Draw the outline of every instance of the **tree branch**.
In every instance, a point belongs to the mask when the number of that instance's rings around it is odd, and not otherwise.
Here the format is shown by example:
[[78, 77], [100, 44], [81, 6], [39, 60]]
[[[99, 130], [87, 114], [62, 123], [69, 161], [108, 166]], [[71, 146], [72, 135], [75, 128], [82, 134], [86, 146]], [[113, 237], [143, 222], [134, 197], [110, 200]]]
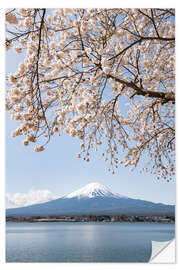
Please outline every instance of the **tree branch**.
[[171, 101], [172, 101], [174, 105], [175, 101], [175, 94], [172, 92], [169, 93], [161, 92], [158, 91], [158, 92], [153, 91], [144, 89], [139, 87], [135, 84], [133, 82], [129, 82], [118, 78], [114, 76], [109, 74], [108, 77], [109, 78], [111, 78], [120, 83], [127, 86], [127, 87], [131, 88], [136, 91], [135, 92], [134, 95], [148, 96], [149, 97], [154, 98], [158, 98], [163, 100], [163, 104], [168, 102]]

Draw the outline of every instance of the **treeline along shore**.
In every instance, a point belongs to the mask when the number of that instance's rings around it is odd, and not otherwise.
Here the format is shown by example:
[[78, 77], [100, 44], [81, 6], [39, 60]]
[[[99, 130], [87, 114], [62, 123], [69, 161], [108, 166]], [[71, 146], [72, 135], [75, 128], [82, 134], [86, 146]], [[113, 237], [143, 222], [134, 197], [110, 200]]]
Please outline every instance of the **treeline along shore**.
[[121, 215], [111, 216], [107, 215], [97, 216], [93, 215], [89, 215], [87, 216], [53, 216], [43, 217], [39, 216], [33, 217], [6, 217], [6, 221], [9, 222], [157, 222], [174, 223], [175, 221], [175, 217], [173, 216], [129, 216]]

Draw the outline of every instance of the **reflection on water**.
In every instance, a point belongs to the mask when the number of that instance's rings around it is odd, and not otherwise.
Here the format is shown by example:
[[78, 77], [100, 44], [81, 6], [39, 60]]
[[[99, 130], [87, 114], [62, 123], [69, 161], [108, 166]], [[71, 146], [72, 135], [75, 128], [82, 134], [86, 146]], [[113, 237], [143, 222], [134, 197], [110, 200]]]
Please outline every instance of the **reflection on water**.
[[151, 256], [151, 241], [167, 241], [174, 238], [174, 224], [150, 223], [7, 223], [6, 258], [7, 262], [148, 262]]

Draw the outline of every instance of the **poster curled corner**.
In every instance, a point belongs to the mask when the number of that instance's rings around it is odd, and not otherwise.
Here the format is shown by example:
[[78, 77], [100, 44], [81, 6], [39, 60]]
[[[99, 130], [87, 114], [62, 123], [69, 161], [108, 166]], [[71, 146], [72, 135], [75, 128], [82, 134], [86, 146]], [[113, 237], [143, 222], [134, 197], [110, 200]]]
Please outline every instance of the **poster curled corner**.
[[172, 240], [164, 242], [162, 242], [152, 241], [152, 252], [151, 257], [149, 262], [152, 263], [175, 263], [175, 239], [172, 239]]

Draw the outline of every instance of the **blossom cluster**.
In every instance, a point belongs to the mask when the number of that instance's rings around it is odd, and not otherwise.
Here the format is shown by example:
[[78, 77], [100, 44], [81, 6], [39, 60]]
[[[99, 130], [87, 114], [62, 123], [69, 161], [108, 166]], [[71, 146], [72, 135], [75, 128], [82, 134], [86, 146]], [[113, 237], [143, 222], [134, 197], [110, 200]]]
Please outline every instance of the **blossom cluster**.
[[[9, 90], [7, 90], [7, 101], [6, 106], [10, 113], [12, 120], [21, 123], [12, 134], [13, 137], [24, 135], [26, 139], [22, 142], [26, 147], [31, 143], [39, 143], [40, 138], [44, 137], [45, 141], [42, 145], [35, 146], [34, 150], [38, 152], [43, 151], [47, 143], [54, 134], [60, 135], [62, 131], [81, 140], [81, 152], [77, 155], [87, 161], [90, 161], [90, 153], [92, 149], [98, 150], [102, 144], [105, 149], [102, 154], [105, 161], [109, 161], [109, 168], [113, 172], [122, 163], [126, 166], [136, 166], [143, 154], [147, 155], [152, 172], [158, 173], [158, 177], [171, 178], [174, 172], [174, 152], [175, 130], [174, 126], [175, 80], [175, 32], [174, 9], [68, 9], [49, 10], [41, 9], [26, 9], [8, 10], [6, 15], [7, 29], [6, 46], [7, 50], [12, 49], [18, 54], [25, 52], [24, 62], [20, 63], [16, 72], [8, 75]], [[129, 106], [125, 108], [124, 103], [129, 100]]]

